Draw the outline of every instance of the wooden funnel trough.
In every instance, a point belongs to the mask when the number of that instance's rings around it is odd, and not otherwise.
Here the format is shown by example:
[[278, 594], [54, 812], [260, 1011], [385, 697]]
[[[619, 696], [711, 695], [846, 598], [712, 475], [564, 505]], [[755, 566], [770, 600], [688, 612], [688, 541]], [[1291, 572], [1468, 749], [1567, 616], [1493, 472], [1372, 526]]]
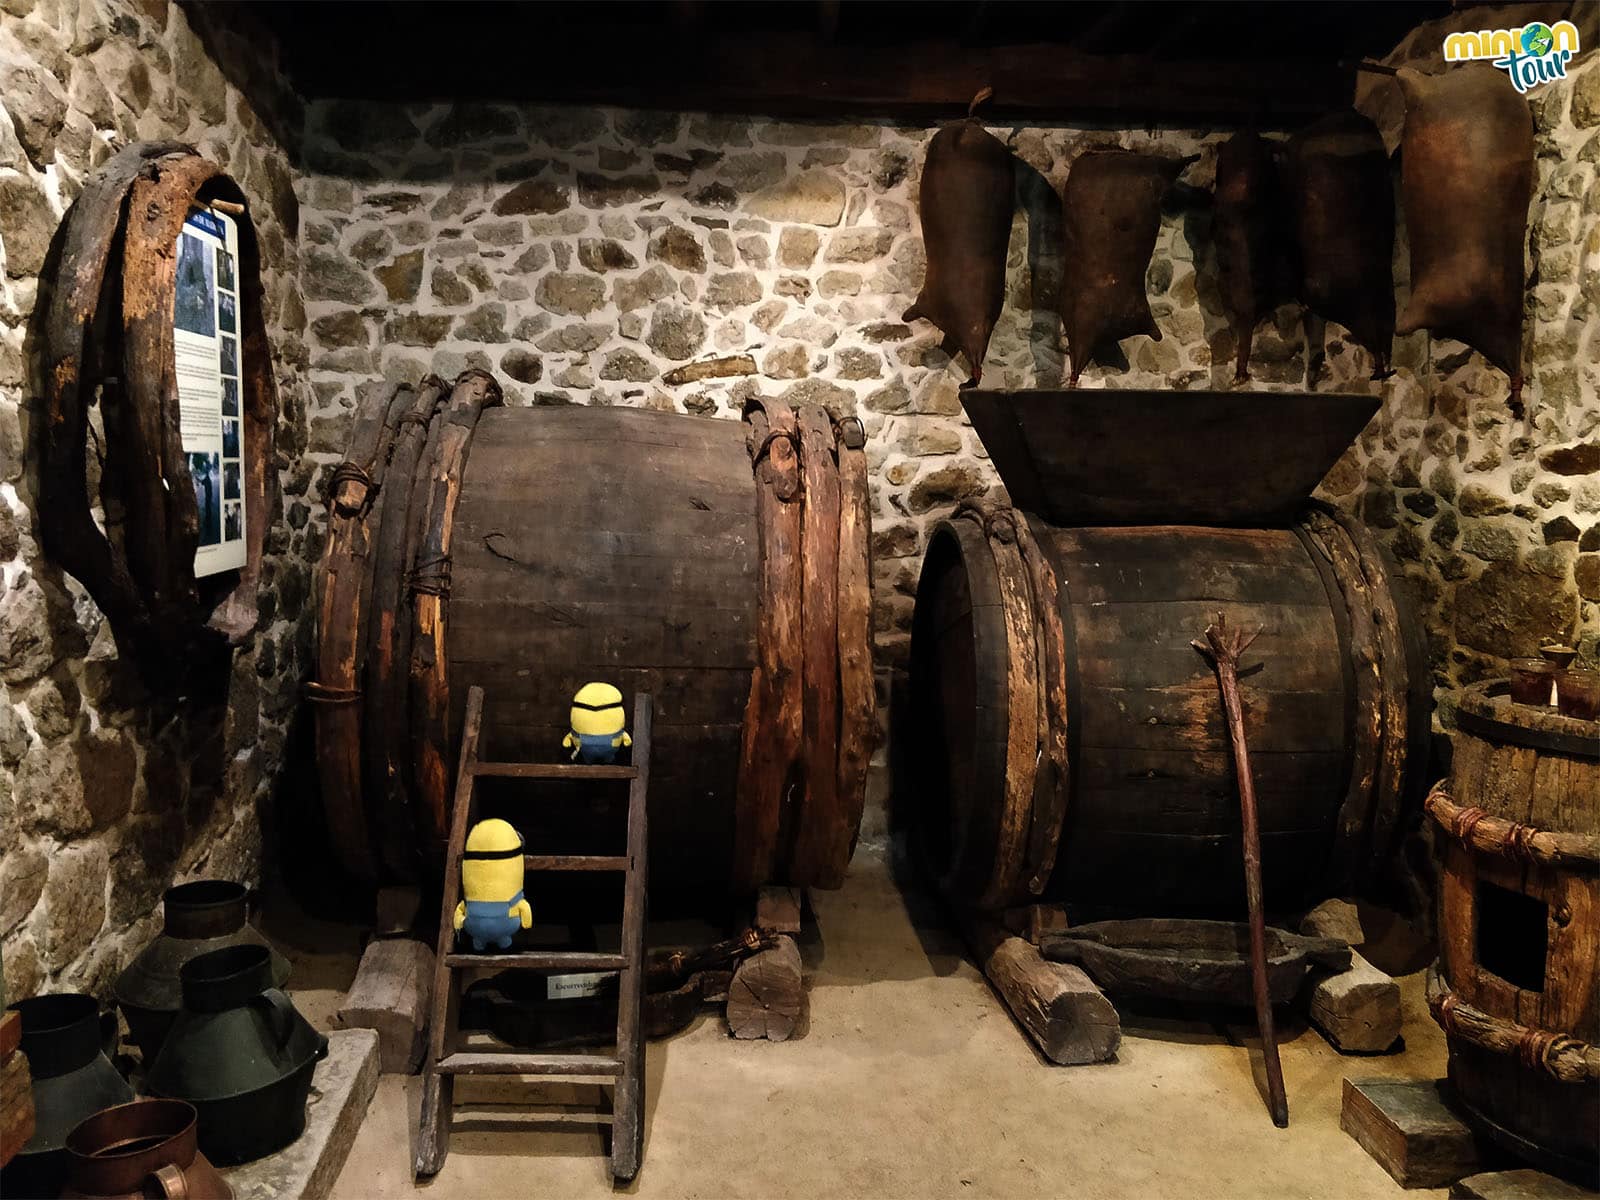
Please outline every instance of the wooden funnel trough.
[[1379, 408], [1378, 399], [1364, 394], [1333, 393], [1095, 389], [1003, 391], [973, 388], [961, 392], [963, 406], [1016, 506], [1059, 526], [1194, 525], [1270, 528], [1287, 526], [1303, 512], [1307, 497]]

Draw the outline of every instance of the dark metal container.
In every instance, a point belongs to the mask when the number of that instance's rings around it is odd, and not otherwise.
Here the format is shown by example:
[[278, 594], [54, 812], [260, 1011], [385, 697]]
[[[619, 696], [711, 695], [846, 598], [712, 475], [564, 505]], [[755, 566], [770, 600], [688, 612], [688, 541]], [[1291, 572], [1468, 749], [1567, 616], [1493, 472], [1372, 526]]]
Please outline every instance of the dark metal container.
[[139, 1200], [151, 1196], [182, 1197], [186, 1200], [233, 1200], [232, 1188], [198, 1149], [195, 1107], [180, 1100], [154, 1099], [118, 1105], [98, 1112], [74, 1128], [65, 1143], [69, 1164], [67, 1189], [61, 1194], [69, 1200]]
[[271, 952], [263, 945], [235, 945], [190, 959], [181, 969], [182, 1007], [149, 1072], [145, 1085], [152, 1094], [186, 1100], [197, 1108], [199, 1146], [212, 1161], [224, 1165], [253, 1160], [293, 1142], [304, 1130], [307, 1100], [315, 1064], [326, 1054], [328, 1040], [311, 1026], [273, 982]]
[[[240, 943], [268, 947], [266, 939], [248, 923], [247, 889], [239, 883], [222, 880], [201, 880], [169, 888], [163, 897], [164, 928], [118, 977], [113, 994], [127, 1021], [131, 1038], [139, 1047], [146, 1065], [152, 1064], [181, 1005], [180, 970], [185, 963], [199, 955]], [[290, 970], [288, 961], [269, 947], [273, 988], [285, 984]]]
[[33, 1081], [35, 1133], [0, 1176], [0, 1194], [7, 1197], [54, 1196], [60, 1191], [68, 1167], [65, 1148], [70, 1130], [86, 1117], [103, 1108], [132, 1100], [134, 1091], [105, 1055], [116, 1034], [114, 1014], [102, 1014], [94, 997], [78, 993], [60, 993], [23, 1000], [9, 1007], [22, 1014], [21, 1050], [27, 1058]]

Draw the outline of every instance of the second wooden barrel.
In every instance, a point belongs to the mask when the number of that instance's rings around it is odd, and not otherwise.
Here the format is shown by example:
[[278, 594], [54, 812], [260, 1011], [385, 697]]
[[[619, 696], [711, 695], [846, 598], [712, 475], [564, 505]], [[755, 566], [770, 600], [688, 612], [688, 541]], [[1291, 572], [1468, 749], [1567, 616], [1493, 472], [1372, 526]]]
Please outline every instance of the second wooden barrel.
[[1191, 644], [1220, 611], [1232, 625], [1261, 631], [1242, 664], [1241, 689], [1263, 833], [1262, 858], [1268, 904], [1283, 908], [1326, 893], [1382, 853], [1417, 803], [1429, 686], [1415, 629], [1393, 569], [1360, 526], [1331, 510], [1314, 509], [1293, 529], [1174, 527], [1059, 528], [1014, 510], [967, 512], [937, 526], [930, 540], [917, 595], [911, 657], [912, 718], [901, 746], [913, 779], [911, 821], [926, 863], [949, 894], [963, 903], [993, 908], [1044, 897], [1073, 899], [1130, 912], [1241, 911], [1244, 903], [1238, 796], [1217, 680], [1210, 664]]

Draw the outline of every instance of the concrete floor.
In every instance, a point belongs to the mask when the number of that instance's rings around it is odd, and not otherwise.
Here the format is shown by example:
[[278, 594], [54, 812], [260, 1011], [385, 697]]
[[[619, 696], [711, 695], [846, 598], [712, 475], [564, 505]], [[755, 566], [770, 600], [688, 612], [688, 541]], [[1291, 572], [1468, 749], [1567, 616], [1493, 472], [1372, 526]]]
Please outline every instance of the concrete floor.
[[[999, 1197], [1072, 1195], [1106, 1200], [1193, 1197], [1276, 1200], [1446, 1195], [1443, 1191], [1403, 1191], [1339, 1126], [1341, 1083], [1346, 1076], [1433, 1079], [1445, 1070], [1444, 1040], [1423, 1007], [1421, 974], [1404, 979], [1406, 1050], [1390, 1057], [1341, 1057], [1315, 1031], [1297, 1023], [1280, 1032], [1292, 1126], [1277, 1131], [1264, 1110], [1253, 1027], [1146, 1019], [1127, 1025], [1116, 1061], [1089, 1067], [1052, 1067], [1038, 1055], [933, 910], [899, 891], [883, 864], [857, 863], [842, 891], [816, 894], [818, 940], [808, 951], [809, 1029], [786, 1044], [734, 1042], [715, 1013], [702, 1016], [688, 1031], [648, 1047], [645, 1165], [630, 1192], [660, 1197]], [[591, 1116], [598, 1088], [540, 1084], [513, 1093], [569, 1103], [555, 1118], [488, 1104], [458, 1108], [449, 1157], [440, 1175], [418, 1192], [409, 1173], [420, 1087], [416, 1079], [386, 1075], [333, 1194], [336, 1200], [380, 1200], [387, 1197], [603, 1196], [612, 1192], [603, 1131]], [[296, 949], [296, 1000], [312, 1019], [325, 1024], [353, 973], [356, 948], [349, 933], [329, 926], [318, 950]], [[513, 1083], [484, 1080], [483, 1101], [499, 1099]]]

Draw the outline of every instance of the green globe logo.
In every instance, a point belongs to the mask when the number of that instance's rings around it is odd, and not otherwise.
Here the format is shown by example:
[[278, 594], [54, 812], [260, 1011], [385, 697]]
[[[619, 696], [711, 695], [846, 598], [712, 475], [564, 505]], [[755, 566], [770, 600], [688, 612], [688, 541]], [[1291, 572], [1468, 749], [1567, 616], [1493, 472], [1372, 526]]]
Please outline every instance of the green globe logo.
[[1542, 23], [1535, 22], [1525, 26], [1521, 32], [1521, 41], [1524, 52], [1534, 56], [1543, 56], [1551, 50], [1554, 40], [1553, 32], [1549, 26]]

